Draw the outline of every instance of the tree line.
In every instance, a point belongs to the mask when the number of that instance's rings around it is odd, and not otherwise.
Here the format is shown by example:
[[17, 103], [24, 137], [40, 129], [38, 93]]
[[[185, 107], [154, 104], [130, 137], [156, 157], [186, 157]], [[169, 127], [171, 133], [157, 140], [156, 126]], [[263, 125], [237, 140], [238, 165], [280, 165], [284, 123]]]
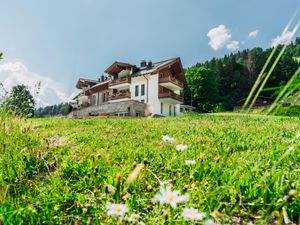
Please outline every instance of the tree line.
[[[247, 49], [226, 55], [222, 58], [213, 58], [203, 63], [198, 63], [194, 66], [186, 70], [186, 77], [188, 84], [188, 88], [183, 91], [184, 100], [185, 104], [192, 104], [199, 112], [214, 112], [218, 111], [231, 110], [238, 105], [240, 100], [247, 97], [252, 87], [269, 56], [274, 48], [269, 48], [265, 50], [259, 47], [251, 49]], [[275, 98], [300, 65], [300, 38], [296, 38], [296, 41], [289, 44], [271, 76], [262, 92], [263, 96]], [[278, 46], [274, 56], [266, 71], [269, 70], [283, 46]]]
[[61, 116], [65, 116], [69, 114], [71, 110], [71, 107], [69, 103], [59, 103], [61, 104], [53, 105], [49, 106], [41, 107], [35, 110], [35, 112], [34, 112], [36, 117], [46, 117]]

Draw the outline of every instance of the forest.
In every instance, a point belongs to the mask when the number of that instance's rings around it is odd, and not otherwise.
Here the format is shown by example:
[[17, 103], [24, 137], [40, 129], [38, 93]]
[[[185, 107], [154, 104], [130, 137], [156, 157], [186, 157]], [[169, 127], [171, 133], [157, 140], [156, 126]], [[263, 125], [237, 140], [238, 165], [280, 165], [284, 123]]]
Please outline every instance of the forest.
[[59, 115], [64, 116], [66, 116], [71, 110], [71, 106], [67, 103], [60, 103], [60, 104], [43, 107], [41, 107], [35, 110], [34, 115], [35, 113], [35, 117], [50, 117]]
[[[239, 101], [246, 98], [273, 49], [273, 48], [264, 49], [257, 47], [252, 49], [247, 49], [226, 55], [222, 58], [213, 58], [203, 63], [196, 63], [193, 67], [186, 69], [186, 77], [188, 84], [188, 88], [183, 91], [185, 104], [194, 105], [199, 112], [213, 112], [233, 110], [234, 107], [237, 106]], [[261, 94], [263, 96], [275, 98], [283, 87], [289, 80], [298, 68], [300, 64], [300, 38], [296, 38], [296, 40], [288, 45], [284, 53], [263, 90]], [[275, 59], [284, 46], [278, 46], [273, 57], [266, 70], [267, 72], [274, 62]]]

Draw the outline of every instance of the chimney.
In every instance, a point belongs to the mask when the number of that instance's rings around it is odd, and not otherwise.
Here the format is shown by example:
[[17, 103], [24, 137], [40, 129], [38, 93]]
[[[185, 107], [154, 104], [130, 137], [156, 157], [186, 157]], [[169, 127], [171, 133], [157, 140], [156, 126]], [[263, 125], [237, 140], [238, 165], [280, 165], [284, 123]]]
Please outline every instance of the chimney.
[[105, 81], [104, 80], [104, 75], [101, 75], [101, 82]]
[[152, 62], [151, 59], [148, 63], [147, 68], [148, 66], [148, 69], [152, 68]]
[[142, 60], [140, 64], [141, 67], [146, 67], [147, 66], [147, 62], [144, 60]]

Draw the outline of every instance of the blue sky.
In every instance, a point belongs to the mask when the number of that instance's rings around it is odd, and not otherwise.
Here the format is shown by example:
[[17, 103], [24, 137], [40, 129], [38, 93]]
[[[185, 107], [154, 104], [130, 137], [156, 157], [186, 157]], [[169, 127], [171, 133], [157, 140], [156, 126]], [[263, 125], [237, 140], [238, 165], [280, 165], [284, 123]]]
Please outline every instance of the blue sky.
[[[76, 91], [74, 87], [78, 77], [98, 78], [111, 63], [116, 60], [137, 64], [143, 59], [157, 61], [180, 56], [184, 67], [188, 67], [198, 62], [202, 62], [213, 57], [220, 57], [227, 53], [257, 46], [265, 48], [270, 47], [273, 39], [280, 34], [292, 15], [298, 7], [300, 2], [295, 0], [167, 0], [49, 0], [0, 0], [0, 49], [4, 54], [5, 59], [0, 62], [0, 82], [5, 82], [7, 89], [14, 84], [23, 82], [29, 85], [41, 81], [43, 86], [39, 104], [44, 105], [56, 103], [67, 98]], [[227, 40], [222, 44], [222, 38]]]

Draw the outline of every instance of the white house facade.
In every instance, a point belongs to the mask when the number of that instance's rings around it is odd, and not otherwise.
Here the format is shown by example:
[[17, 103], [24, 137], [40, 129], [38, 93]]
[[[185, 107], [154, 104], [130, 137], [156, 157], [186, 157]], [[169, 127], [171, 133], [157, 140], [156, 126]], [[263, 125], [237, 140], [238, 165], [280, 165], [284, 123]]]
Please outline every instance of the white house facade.
[[82, 90], [74, 99], [77, 103], [75, 106], [74, 113], [85, 112], [82, 114], [97, 115], [104, 114], [118, 116], [149, 116], [153, 115], [170, 116], [176, 116], [181, 115], [180, 106], [183, 102], [183, 97], [179, 95], [186, 86], [186, 81], [180, 58], [175, 58], [155, 63], [142, 61], [139, 67], [126, 63], [118, 62], [114, 62], [110, 67], [105, 70], [106, 76], [102, 76], [98, 81], [85, 79], [78, 80], [76, 87]]

